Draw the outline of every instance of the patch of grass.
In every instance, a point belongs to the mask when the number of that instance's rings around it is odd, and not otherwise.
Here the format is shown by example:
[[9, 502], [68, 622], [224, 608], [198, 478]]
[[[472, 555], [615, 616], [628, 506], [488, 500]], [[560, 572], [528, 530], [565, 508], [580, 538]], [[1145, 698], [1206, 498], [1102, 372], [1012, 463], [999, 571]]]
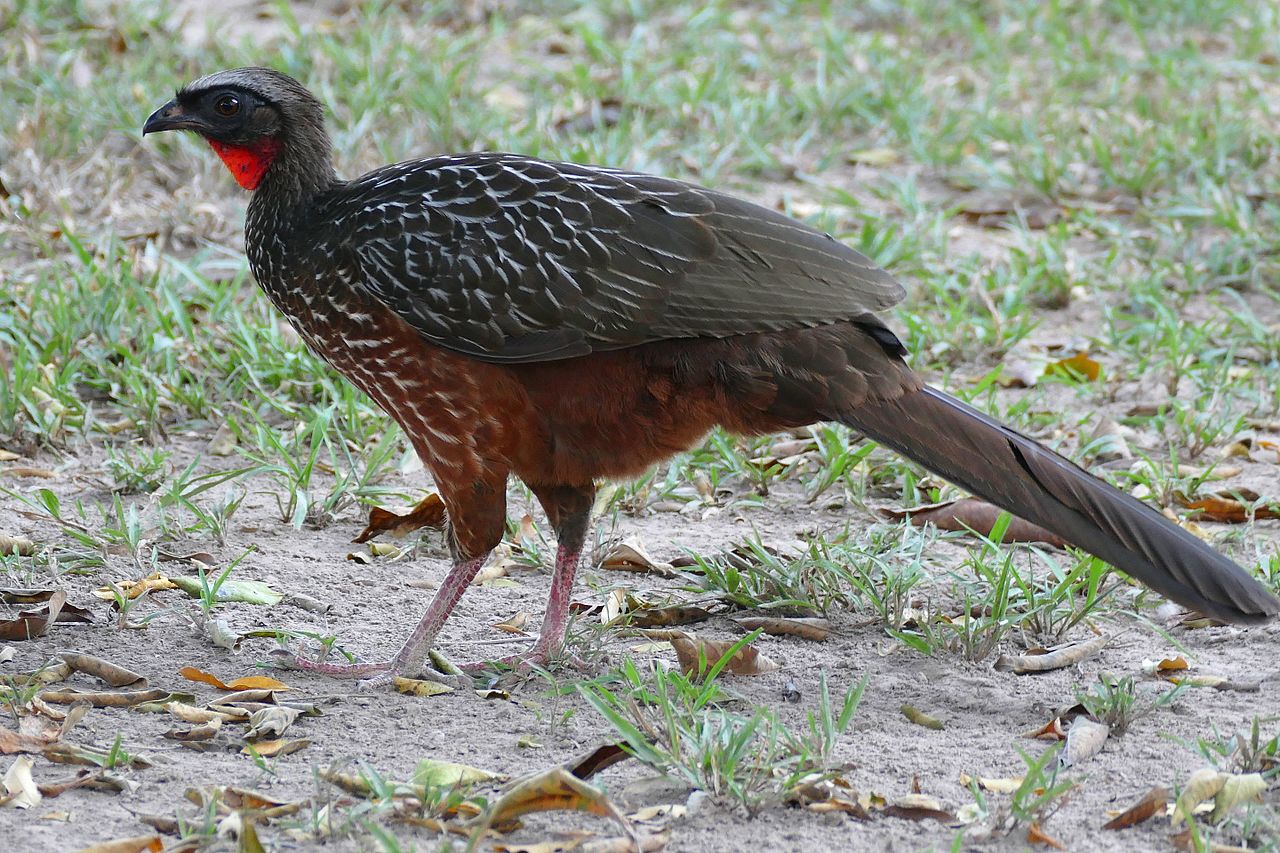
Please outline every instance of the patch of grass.
[[695, 564], [689, 570], [703, 575], [703, 590], [718, 592], [727, 602], [744, 609], [769, 609], [823, 614], [833, 607], [851, 605], [854, 601], [853, 575], [851, 569], [863, 556], [855, 546], [839, 541], [831, 542], [821, 538], [812, 538], [804, 552], [798, 555], [785, 555], [768, 546], [756, 535], [746, 539], [736, 548], [714, 556], [694, 555]]
[[1182, 697], [1186, 685], [1178, 685], [1168, 690], [1151, 689], [1140, 686], [1132, 676], [1115, 677], [1101, 674], [1097, 681], [1088, 691], [1076, 691], [1076, 699], [1096, 721], [1109, 726], [1113, 734], [1122, 735], [1137, 721], [1160, 709], [1169, 708]]
[[866, 687], [866, 678], [833, 702], [825, 676], [821, 677], [817, 709], [809, 714], [805, 731], [792, 731], [767, 707], [754, 707], [745, 715], [723, 707], [727, 697], [715, 679], [728, 661], [746, 641], [737, 643], [696, 682], [682, 674], [655, 666], [645, 674], [629, 659], [612, 675], [577, 686], [581, 695], [615, 730], [630, 753], [653, 768], [694, 788], [740, 802], [752, 811], [783, 800], [801, 783], [826, 777], [834, 771], [828, 764], [837, 739], [847, 729]]

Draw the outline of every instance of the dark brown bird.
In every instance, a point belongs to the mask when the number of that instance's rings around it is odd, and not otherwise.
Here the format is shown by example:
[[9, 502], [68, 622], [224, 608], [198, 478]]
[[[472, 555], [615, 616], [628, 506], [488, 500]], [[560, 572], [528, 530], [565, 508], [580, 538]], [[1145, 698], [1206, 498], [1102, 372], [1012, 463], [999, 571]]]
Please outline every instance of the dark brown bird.
[[543, 663], [563, 642], [571, 590], [598, 479], [630, 477], [696, 443], [716, 425], [751, 436], [828, 420], [847, 424], [993, 503], [1059, 534], [1178, 602], [1231, 622], [1261, 622], [1280, 612], [1280, 602], [1248, 573], [1147, 506], [1087, 473], [1060, 455], [923, 383], [904, 362], [905, 348], [877, 315], [905, 295], [890, 275], [835, 239], [773, 211], [715, 191], [661, 177], [497, 153], [470, 153], [407, 161], [344, 182], [335, 175], [320, 102], [294, 79], [266, 68], [241, 68], [197, 79], [148, 118], [143, 133], [183, 129], [203, 135], [252, 196], [245, 225], [247, 253], [257, 282], [313, 349], [396, 419], [437, 482], [451, 525], [455, 564], [403, 649], [389, 662], [345, 666], [298, 660], [303, 668], [343, 676], [416, 672], [456, 602], [503, 534], [507, 476], [515, 474], [532, 489], [556, 531], [559, 545], [549, 602], [537, 643], [523, 659]]

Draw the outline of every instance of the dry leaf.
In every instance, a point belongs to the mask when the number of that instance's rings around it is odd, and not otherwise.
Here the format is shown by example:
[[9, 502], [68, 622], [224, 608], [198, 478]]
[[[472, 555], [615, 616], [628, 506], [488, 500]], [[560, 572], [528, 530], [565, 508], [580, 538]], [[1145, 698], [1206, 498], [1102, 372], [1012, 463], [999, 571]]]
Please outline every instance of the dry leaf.
[[[964, 498], [957, 500], [899, 510], [884, 508], [877, 510], [882, 515], [896, 520], [909, 519], [911, 524], [917, 527], [932, 524], [942, 530], [966, 532], [972, 531], [989, 537], [998, 519], [1004, 511], [988, 502], [975, 498]], [[1067, 544], [1064, 539], [1038, 526], [1015, 516], [1011, 519], [1004, 536], [1004, 542], [1034, 542], [1063, 547]]]
[[941, 720], [924, 713], [913, 706], [909, 704], [903, 704], [900, 709], [904, 716], [911, 722], [917, 725], [933, 730], [941, 731], [945, 729], [945, 723]]
[[1223, 523], [1246, 523], [1255, 519], [1271, 519], [1280, 518], [1280, 512], [1274, 506], [1266, 504], [1253, 504], [1247, 505], [1231, 495], [1213, 494], [1194, 500], [1178, 499], [1185, 508], [1195, 511], [1193, 517]]
[[632, 755], [619, 743], [612, 743], [600, 746], [583, 757], [571, 760], [563, 765], [565, 770], [580, 779], [586, 780], [597, 773], [628, 758]]
[[651, 606], [642, 603], [632, 606], [628, 623], [638, 628], [666, 627], [696, 623], [710, 618], [710, 611], [703, 607], [690, 604], [678, 604], [662, 606]]
[[203, 724], [187, 729], [172, 729], [162, 735], [170, 739], [187, 742], [195, 742], [206, 741], [214, 739], [220, 731], [223, 719], [219, 716], [214, 718]]
[[1169, 658], [1165, 658], [1158, 661], [1147, 659], [1142, 662], [1141, 668], [1144, 673], [1164, 675], [1170, 673], [1188, 670], [1190, 665], [1182, 654]]
[[204, 708], [200, 708], [181, 702], [171, 702], [166, 707], [167, 712], [178, 719], [191, 724], [204, 724], [216, 720], [228, 722], [241, 718], [225, 713]]
[[917, 793], [902, 796], [884, 807], [883, 811], [887, 815], [915, 821], [931, 819], [944, 823], [950, 823], [955, 821], [955, 815], [943, 808], [939, 801], [932, 797]]
[[33, 541], [25, 537], [0, 534], [0, 555], [21, 556], [30, 556], [34, 555], [36, 548]]
[[896, 149], [885, 147], [879, 147], [855, 151], [846, 155], [846, 159], [849, 163], [866, 165], [876, 167], [882, 167], [892, 165], [901, 159], [901, 155]]
[[529, 813], [560, 810], [583, 811], [611, 818], [623, 827], [635, 849], [640, 849], [640, 842], [627, 818], [611, 803], [601, 791], [571, 774], [562, 767], [556, 767], [526, 778], [516, 783], [500, 797], [496, 799], [474, 826], [472, 836], [473, 843], [479, 840], [493, 824], [506, 822]]
[[1164, 811], [1171, 796], [1169, 789], [1162, 787], [1157, 787], [1148, 791], [1137, 803], [1114, 817], [1103, 826], [1104, 829], [1115, 830], [1127, 828], [1143, 822], [1155, 815]]
[[1177, 799], [1171, 818], [1171, 825], [1177, 827], [1194, 811], [1197, 805], [1216, 796], [1226, 783], [1229, 775], [1209, 766], [1196, 771], [1191, 775]]
[[[129, 580], [115, 582], [115, 587], [126, 595], [129, 600], [133, 600], [146, 593], [179, 588], [164, 575], [157, 572], [137, 581]], [[115, 601], [116, 593], [111, 586], [104, 586], [94, 590], [93, 595], [102, 600]]]
[[449, 788], [462, 785], [469, 785], [488, 781], [505, 779], [502, 775], [466, 765], [431, 759], [423, 759], [417, 766], [412, 779], [412, 783], [430, 788], [436, 787]]
[[[690, 676], [700, 676], [705, 669], [710, 669], [734, 646], [733, 642], [707, 640], [695, 637], [671, 638], [671, 643], [683, 672]], [[748, 645], [738, 650], [724, 668], [724, 672], [744, 676], [757, 676], [779, 670], [781, 666], [753, 647]]]
[[1066, 846], [1060, 841], [1046, 834], [1040, 827], [1038, 821], [1033, 821], [1028, 825], [1027, 836], [1027, 842], [1034, 844], [1044, 844], [1060, 850], [1067, 850]]
[[1075, 355], [1052, 363], [1046, 367], [1045, 375], [1059, 375], [1071, 378], [1081, 376], [1089, 381], [1095, 381], [1101, 376], [1101, 365], [1087, 356], [1084, 352], [1079, 352]]
[[242, 754], [251, 754], [255, 753], [262, 757], [268, 758], [281, 757], [297, 752], [311, 745], [312, 741], [305, 739], [288, 740], [280, 739], [271, 739], [269, 740], [260, 740], [243, 748]]
[[0, 800], [0, 805], [10, 805], [17, 808], [27, 809], [37, 804], [43, 799], [30, 772], [34, 764], [34, 759], [28, 755], [19, 755], [10, 766], [3, 778], [3, 783], [8, 795]]
[[235, 679], [231, 682], [225, 683], [215, 675], [191, 666], [180, 669], [179, 674], [188, 680], [207, 684], [224, 691], [265, 690], [277, 691], [290, 689], [287, 685], [274, 678], [263, 676], [248, 676]]
[[31, 610], [22, 611], [12, 619], [0, 621], [0, 641], [24, 641], [44, 635], [50, 625], [62, 621], [89, 621], [88, 619], [70, 618], [63, 618], [63, 610], [66, 605], [66, 593], [60, 590], [49, 592], [45, 606]]
[[1067, 732], [1065, 746], [1057, 758], [1061, 767], [1071, 767], [1076, 766], [1092, 758], [1102, 750], [1110, 733], [1110, 727], [1083, 716], [1079, 716], [1072, 723]]
[[55, 704], [72, 704], [85, 701], [95, 707], [129, 707], [146, 702], [152, 702], [167, 698], [173, 694], [161, 689], [154, 688], [145, 690], [114, 692], [106, 691], [46, 690], [38, 694], [41, 700]]
[[250, 740], [261, 737], [278, 738], [289, 728], [301, 713], [298, 709], [284, 706], [273, 706], [254, 711], [249, 717], [249, 728], [244, 735], [245, 739]]
[[1003, 777], [999, 778], [989, 777], [971, 777], [967, 774], [961, 774], [959, 781], [962, 786], [968, 787], [971, 783], [975, 783], [982, 789], [994, 793], [1011, 794], [1017, 791], [1023, 784], [1024, 777]]
[[454, 692], [454, 688], [439, 682], [427, 679], [420, 679], [401, 676], [394, 676], [393, 685], [396, 690], [402, 694], [425, 698]]
[[78, 853], [160, 853], [164, 848], [164, 843], [158, 835], [132, 837], [94, 844], [81, 849]]
[[646, 553], [638, 537], [633, 537], [613, 546], [600, 562], [600, 568], [605, 569], [643, 573], [653, 573], [665, 578], [677, 577], [676, 573], [671, 563], [662, 563], [655, 560]]
[[826, 619], [814, 617], [761, 617], [746, 616], [735, 618], [735, 622], [748, 631], [759, 629], [768, 634], [797, 636], [810, 641], [819, 642], [825, 641], [830, 636], [830, 623]]
[[525, 611], [519, 611], [507, 620], [493, 624], [493, 627], [506, 633], [515, 634], [524, 634], [524, 628], [530, 618], [530, 614]]
[[626, 610], [627, 600], [626, 590], [622, 588], [615, 588], [606, 595], [600, 611], [600, 621], [602, 625], [610, 625], [617, 621]]
[[1268, 786], [1266, 781], [1260, 773], [1229, 775], [1214, 798], [1214, 809], [1209, 818], [1211, 823], [1218, 823], [1236, 806], [1247, 801], [1261, 801], [1261, 796]]
[[400, 538], [425, 527], [442, 530], [446, 522], [446, 513], [443, 501], [438, 494], [433, 493], [425, 497], [406, 514], [402, 515], [377, 507], [371, 508], [366, 528], [352, 541], [359, 545], [384, 533], [396, 538]]
[[147, 682], [145, 678], [129, 670], [95, 656], [71, 652], [60, 653], [60, 657], [73, 670], [94, 676], [115, 688], [146, 688]]
[[1028, 653], [1023, 655], [1013, 656], [1002, 655], [994, 664], [994, 668], [999, 671], [1011, 671], [1017, 674], [1039, 673], [1071, 666], [1101, 651], [1107, 641], [1106, 637], [1098, 636], [1086, 641], [1068, 643], [1057, 646], [1038, 654]]

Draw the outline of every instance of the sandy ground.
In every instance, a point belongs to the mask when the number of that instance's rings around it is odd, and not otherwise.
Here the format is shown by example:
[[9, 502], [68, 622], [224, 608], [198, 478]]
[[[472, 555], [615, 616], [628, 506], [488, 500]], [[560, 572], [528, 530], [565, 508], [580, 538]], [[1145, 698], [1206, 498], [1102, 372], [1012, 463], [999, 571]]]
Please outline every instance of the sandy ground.
[[[759, 649], [784, 665], [776, 673], [728, 682], [745, 701], [773, 708], [789, 725], [800, 728], [815, 706], [819, 672], [838, 690], [868, 676], [865, 699], [834, 757], [855, 789], [895, 799], [917, 787], [952, 811], [972, 801], [960, 775], [1017, 776], [1024, 766], [1018, 750], [1038, 755], [1044, 744], [1021, 736], [1044, 723], [1102, 672], [1141, 675], [1141, 661], [1181, 651], [1200, 672], [1261, 684], [1258, 693], [1192, 690], [1172, 708], [1139, 720], [1126, 735], [1109, 739], [1102, 754], [1065, 775], [1079, 784], [1044, 829], [1075, 850], [1167, 849], [1168, 823], [1160, 818], [1121, 833], [1101, 831], [1109, 810], [1123, 809], [1155, 784], [1174, 785], [1206, 763], [1191, 747], [1196, 738], [1246, 731], [1252, 718], [1280, 707], [1277, 627], [1158, 631], [1137, 621], [1099, 624], [1111, 641], [1101, 655], [1048, 675], [1016, 676], [948, 654], [927, 658], [888, 637], [861, 612], [834, 612], [832, 637], [824, 643], [763, 637]], [[300, 718], [288, 735], [312, 741], [303, 751], [269, 761], [266, 773], [242, 752], [238, 726], [223, 730], [207, 752], [192, 752], [161, 736], [176, 724], [168, 715], [95, 708], [68, 739], [108, 747], [118, 734], [128, 752], [147, 756], [153, 767], [121, 772], [135, 787], [123, 795], [75, 789], [26, 811], [0, 808], [0, 826], [33, 850], [58, 850], [148, 832], [139, 815], [198, 815], [182, 794], [191, 787], [234, 785], [314, 808], [354, 799], [315, 778], [318, 767], [354, 771], [362, 761], [389, 779], [407, 779], [423, 757], [459, 762], [515, 777], [552, 766], [616, 739], [602, 719], [576, 695], [558, 695], [539, 677], [514, 686], [506, 700], [465, 692], [423, 699], [388, 692], [359, 693], [349, 685], [297, 673], [283, 673], [291, 699], [317, 702], [324, 715]], [[345, 559], [363, 518], [354, 508], [326, 529], [297, 531], [281, 523], [266, 498], [241, 509], [219, 561], [257, 546], [235, 575], [332, 604], [324, 615], [290, 606], [223, 605], [218, 612], [237, 631], [286, 628], [336, 633], [348, 648], [371, 659], [393, 653], [447, 567], [439, 534], [428, 534], [416, 560], [358, 565]], [[891, 850], [949, 848], [962, 827], [880, 816], [866, 822], [784, 806], [769, 806], [752, 816], [715, 798], [693, 797], [679, 784], [655, 785], [647, 768], [632, 759], [595, 778], [623, 808], [690, 802], [691, 814], [666, 821], [670, 850], [815, 849]], [[237, 654], [214, 646], [191, 628], [196, 606], [179, 591], [158, 593], [133, 616], [167, 610], [144, 630], [118, 630], [106, 604], [90, 596], [95, 579], [65, 574], [55, 583], [97, 616], [92, 625], [58, 625], [43, 638], [10, 644], [17, 652], [0, 672], [29, 671], [67, 649], [93, 654], [132, 668], [156, 688], [195, 692], [197, 705], [213, 699], [218, 691], [182, 679], [177, 670], [192, 665], [232, 680], [271, 658], [272, 639], [247, 639]], [[802, 531], [876, 522], [857, 509], [815, 509], [784, 485], [759, 508], [726, 507], [706, 518], [657, 512], [622, 519], [618, 533], [639, 536], [660, 560], [731, 545], [753, 526], [766, 542], [789, 543]], [[498, 654], [496, 623], [521, 610], [533, 613], [532, 632], [549, 584], [546, 571], [513, 572], [513, 586], [472, 588], [449, 623], [443, 648], [457, 660]], [[604, 819], [570, 813], [531, 819], [505, 842], [512, 851], [570, 829], [616, 835]], [[583, 601], [619, 586], [649, 590], [663, 585], [650, 576], [586, 569], [577, 588]], [[42, 541], [59, 541], [57, 529], [24, 515], [8, 500], [0, 513], [6, 529]], [[597, 674], [628, 654], [639, 640], [612, 632], [590, 666]], [[61, 480], [88, 482], [96, 459], [31, 459], [58, 468]], [[440, 838], [428, 830], [389, 823], [403, 846], [434, 850]], [[966, 544], [939, 539], [929, 557], [938, 569], [957, 563]], [[906, 702], [946, 722], [940, 732], [911, 725], [898, 710]], [[370, 849], [374, 841], [358, 828], [327, 841], [327, 849]], [[1023, 829], [979, 840], [981, 849], [1023, 849]], [[289, 819], [261, 832], [281, 850], [312, 846], [285, 834]], [[726, 618], [699, 626], [699, 633], [729, 639], [738, 633]], [[66, 778], [74, 769], [37, 761], [37, 782]], [[111, 575], [130, 576], [128, 558], [111, 556]], [[1260, 523], [1258, 538], [1275, 541], [1275, 523]], [[783, 701], [792, 682], [802, 695], [798, 704]], [[988, 794], [993, 812], [1009, 801], [1004, 795]], [[671, 651], [635, 655], [673, 662]], [[50, 578], [31, 578], [31, 586], [49, 585]]]

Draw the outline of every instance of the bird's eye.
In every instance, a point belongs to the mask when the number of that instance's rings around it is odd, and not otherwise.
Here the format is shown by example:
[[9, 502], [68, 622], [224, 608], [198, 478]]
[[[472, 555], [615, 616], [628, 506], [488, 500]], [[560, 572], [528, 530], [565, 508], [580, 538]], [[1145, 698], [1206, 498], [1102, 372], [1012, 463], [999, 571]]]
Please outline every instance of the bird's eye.
[[232, 95], [223, 95], [214, 103], [214, 109], [218, 115], [225, 117], [230, 117], [236, 115], [239, 111], [240, 107], [240, 103], [239, 99]]

